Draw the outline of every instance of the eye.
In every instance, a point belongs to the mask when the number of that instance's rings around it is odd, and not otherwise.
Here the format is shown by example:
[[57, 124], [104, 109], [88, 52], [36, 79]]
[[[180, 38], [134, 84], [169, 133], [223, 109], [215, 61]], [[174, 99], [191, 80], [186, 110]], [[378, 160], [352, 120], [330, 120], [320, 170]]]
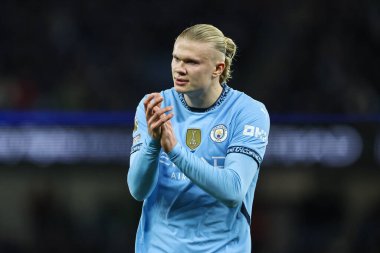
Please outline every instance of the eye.
[[196, 65], [200, 63], [194, 60], [189, 60], [185, 62], [190, 65]]

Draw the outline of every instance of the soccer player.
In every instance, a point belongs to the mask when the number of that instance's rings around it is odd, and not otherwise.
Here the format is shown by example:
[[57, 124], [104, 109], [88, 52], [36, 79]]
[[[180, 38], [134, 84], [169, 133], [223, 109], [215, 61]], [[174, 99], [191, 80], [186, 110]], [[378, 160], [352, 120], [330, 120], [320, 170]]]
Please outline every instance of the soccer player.
[[227, 82], [231, 75], [231, 66], [236, 50], [236, 44], [213, 25], [199, 24], [185, 29], [175, 40], [171, 67], [174, 87], [161, 92], [147, 95], [140, 103], [137, 108], [128, 176], [128, 185], [133, 198], [144, 202], [136, 238], [135, 253], [166, 252], [224, 252], [233, 253], [251, 252], [251, 243], [250, 226], [254, 193], [267, 143], [270, 123], [267, 110], [262, 103], [228, 86]]

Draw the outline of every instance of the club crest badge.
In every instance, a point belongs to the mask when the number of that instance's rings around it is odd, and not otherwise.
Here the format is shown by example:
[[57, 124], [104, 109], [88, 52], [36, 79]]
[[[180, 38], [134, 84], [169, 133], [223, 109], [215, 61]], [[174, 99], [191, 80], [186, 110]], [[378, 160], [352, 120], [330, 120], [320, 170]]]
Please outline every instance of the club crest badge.
[[187, 129], [186, 136], [186, 145], [192, 150], [194, 150], [200, 145], [201, 141], [201, 130], [199, 129]]
[[211, 130], [210, 134], [210, 138], [215, 142], [219, 143], [224, 141], [225, 140], [226, 140], [228, 133], [227, 127], [225, 125], [221, 124], [216, 126]]

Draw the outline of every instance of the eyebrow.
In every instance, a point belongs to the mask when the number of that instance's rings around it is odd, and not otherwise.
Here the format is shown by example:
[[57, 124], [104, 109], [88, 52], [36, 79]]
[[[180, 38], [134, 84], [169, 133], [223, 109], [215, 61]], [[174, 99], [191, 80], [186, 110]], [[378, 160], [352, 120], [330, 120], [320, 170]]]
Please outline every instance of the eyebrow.
[[192, 61], [199, 62], [203, 59], [200, 58], [190, 57], [181, 57], [174, 53], [172, 53], [172, 56], [176, 58], [180, 59], [184, 61]]

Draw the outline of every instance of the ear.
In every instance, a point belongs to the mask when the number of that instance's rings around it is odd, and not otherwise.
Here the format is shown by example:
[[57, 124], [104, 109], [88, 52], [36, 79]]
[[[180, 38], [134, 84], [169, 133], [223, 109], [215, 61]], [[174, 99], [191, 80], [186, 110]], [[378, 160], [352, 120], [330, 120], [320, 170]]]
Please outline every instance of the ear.
[[212, 74], [213, 77], [216, 78], [214, 77], [219, 77], [223, 72], [225, 68], [225, 63], [223, 62], [217, 62], [215, 68], [215, 69]]

